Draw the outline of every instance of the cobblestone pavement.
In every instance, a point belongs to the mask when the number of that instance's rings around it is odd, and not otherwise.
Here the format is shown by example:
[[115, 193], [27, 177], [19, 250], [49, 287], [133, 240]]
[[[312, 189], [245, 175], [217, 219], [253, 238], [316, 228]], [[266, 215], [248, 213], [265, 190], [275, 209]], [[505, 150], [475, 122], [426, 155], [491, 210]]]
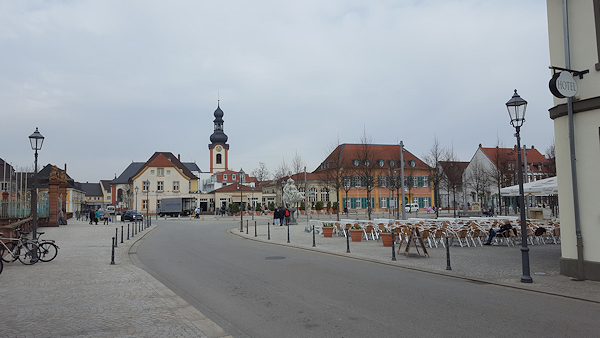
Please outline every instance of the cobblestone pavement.
[[[231, 337], [210, 320], [144, 271], [133, 265], [129, 258], [129, 250], [135, 250], [134, 242], [153, 229], [152, 227], [139, 233], [127, 241], [127, 223], [116, 223], [108, 225], [90, 225], [82, 221], [69, 220], [69, 225], [53, 228], [39, 228], [45, 233], [42, 238], [54, 239], [60, 248], [57, 258], [50, 262], [40, 262], [31, 266], [22, 265], [19, 261], [4, 264], [4, 270], [0, 276], [0, 336], [5, 337], [225, 337]], [[118, 228], [118, 247], [115, 251], [115, 265], [111, 265], [111, 248], [112, 238], [115, 234], [115, 228]], [[125, 236], [124, 243], [120, 243], [121, 225], [124, 225]]]
[[[254, 240], [318, 251], [354, 258], [434, 273], [469, 279], [478, 282], [492, 283], [508, 287], [517, 288], [592, 301], [600, 303], [600, 282], [592, 281], [575, 281], [559, 273], [560, 245], [551, 244], [541, 245], [529, 245], [530, 271], [534, 282], [530, 284], [519, 282], [523, 272], [520, 245], [508, 247], [504, 245], [460, 247], [455, 244], [450, 247], [451, 271], [447, 270], [446, 250], [442, 246], [427, 249], [430, 257], [416, 255], [416, 250], [412, 246], [408, 258], [403, 253], [405, 248], [404, 244], [400, 254], [396, 253], [396, 261], [392, 261], [392, 248], [384, 247], [380, 241], [364, 240], [360, 242], [350, 242], [350, 254], [346, 253], [347, 245], [345, 236], [326, 238], [321, 235], [315, 235], [315, 247], [313, 247], [313, 235], [305, 230], [307, 223], [305, 216], [300, 216], [299, 225], [290, 226], [290, 244], [287, 243], [287, 227], [273, 227], [271, 218], [257, 217], [257, 236], [254, 235], [254, 221], [249, 220], [250, 226], [246, 235], [246, 218], [244, 218], [244, 232], [240, 232], [239, 228], [231, 230], [231, 233]], [[270, 230], [270, 241], [268, 237], [267, 221], [271, 223]], [[329, 219], [328, 215], [322, 218]], [[239, 216], [237, 221], [239, 226]]]

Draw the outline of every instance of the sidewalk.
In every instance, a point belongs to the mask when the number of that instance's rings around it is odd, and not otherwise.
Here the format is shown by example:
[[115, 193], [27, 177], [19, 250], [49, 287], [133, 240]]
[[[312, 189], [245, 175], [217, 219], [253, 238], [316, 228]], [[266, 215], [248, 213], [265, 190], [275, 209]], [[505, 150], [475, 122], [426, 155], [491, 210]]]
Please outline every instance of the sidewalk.
[[427, 248], [430, 258], [425, 257], [420, 247], [421, 256], [416, 255], [415, 247], [411, 247], [409, 258], [404, 255], [404, 244], [399, 255], [395, 245], [397, 261], [392, 261], [392, 248], [383, 246], [381, 241], [363, 240], [359, 242], [350, 242], [350, 254], [346, 253], [348, 245], [344, 236], [339, 237], [335, 235], [331, 238], [326, 238], [321, 235], [315, 235], [315, 248], [312, 233], [304, 231], [307, 224], [306, 218], [298, 220], [300, 225], [290, 226], [290, 244], [287, 243], [287, 227], [270, 225], [270, 241], [268, 237], [267, 219], [257, 220], [257, 238], [254, 232], [254, 221], [250, 220], [248, 234], [246, 234], [246, 218], [244, 218], [244, 231], [240, 233], [239, 228], [231, 229], [231, 233], [248, 239], [295, 247], [401, 267], [432, 273], [462, 278], [476, 282], [487, 283], [596, 302], [600, 302], [600, 282], [590, 281], [575, 281], [559, 273], [560, 245], [550, 244], [529, 246], [530, 273], [533, 280], [532, 284], [521, 283], [522, 267], [520, 246], [510, 247], [504, 246], [450, 247], [451, 271], [447, 270], [446, 250], [442, 246]]
[[[144, 271], [132, 264], [128, 252], [136, 248], [135, 242], [154, 229], [154, 225], [127, 241], [127, 223], [116, 223], [108, 225], [89, 225], [85, 222], [71, 219], [68, 225], [55, 228], [39, 228], [44, 233], [41, 238], [54, 239], [60, 248], [56, 259], [50, 262], [42, 262], [29, 266], [22, 265], [19, 261], [4, 264], [4, 270], [0, 276], [0, 296], [2, 300], [2, 309], [0, 313], [0, 336], [5, 337], [163, 337], [231, 337], [206, 317]], [[115, 265], [111, 265], [111, 240], [115, 232], [118, 227], [118, 246], [115, 250]], [[124, 225], [125, 239], [121, 245], [121, 225]]]

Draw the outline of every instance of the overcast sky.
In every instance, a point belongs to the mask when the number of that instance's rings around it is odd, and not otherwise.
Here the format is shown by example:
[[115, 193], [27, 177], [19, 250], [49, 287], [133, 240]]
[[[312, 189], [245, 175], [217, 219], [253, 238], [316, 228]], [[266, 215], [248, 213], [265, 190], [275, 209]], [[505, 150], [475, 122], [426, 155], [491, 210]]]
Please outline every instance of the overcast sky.
[[50, 163], [63, 167], [66, 162], [69, 175], [79, 182], [96, 182], [119, 175], [132, 161], [145, 162], [156, 150], [181, 154], [182, 161], [195, 161], [204, 172], [209, 170], [208, 148], [218, 96], [224, 115], [224, 132], [229, 136], [229, 169], [250, 172], [263, 161], [273, 173], [283, 160], [290, 164], [296, 152], [305, 161], [309, 171], [315, 170], [336, 143], [358, 143], [364, 132], [376, 144], [396, 144], [403, 139], [406, 149], [422, 159], [436, 136], [442, 145], [452, 149], [461, 161], [469, 161], [480, 143], [491, 148], [499, 141], [509, 148], [516, 143], [505, 104], [516, 90], [529, 103], [522, 133], [522, 144], [533, 145], [544, 153], [554, 140], [553, 124], [548, 112], [553, 103], [547, 84], [550, 79], [546, 7], [545, 1], [470, 0], [358, 1], [0, 1], [0, 125], [0, 157], [18, 167], [34, 164], [28, 137], [37, 127], [46, 139], [39, 155], [40, 166]]

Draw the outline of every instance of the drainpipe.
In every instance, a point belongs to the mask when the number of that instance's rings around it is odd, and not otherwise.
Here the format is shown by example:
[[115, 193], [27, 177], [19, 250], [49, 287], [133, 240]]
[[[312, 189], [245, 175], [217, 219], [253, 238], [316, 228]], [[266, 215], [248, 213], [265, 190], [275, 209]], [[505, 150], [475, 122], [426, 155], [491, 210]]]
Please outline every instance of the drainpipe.
[[[576, 234], [577, 260], [578, 280], [584, 280], [584, 269], [583, 244], [580, 223], [577, 176], [574, 131], [573, 108], [573, 102], [571, 97], [567, 97], [569, 136], [570, 154], [571, 174], [573, 194], [574, 216]], [[563, 26], [564, 38], [565, 60], [565, 68], [571, 69], [570, 58], [569, 33], [568, 21], [567, 0], [563, 0]]]

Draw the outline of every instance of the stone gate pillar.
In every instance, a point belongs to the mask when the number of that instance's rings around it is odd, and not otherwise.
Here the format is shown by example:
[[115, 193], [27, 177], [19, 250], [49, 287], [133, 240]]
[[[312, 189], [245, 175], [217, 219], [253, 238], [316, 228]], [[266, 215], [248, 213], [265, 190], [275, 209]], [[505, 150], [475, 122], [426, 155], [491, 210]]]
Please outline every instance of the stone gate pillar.
[[63, 202], [66, 197], [66, 173], [61, 171], [55, 166], [53, 166], [49, 179], [48, 183], [49, 189], [49, 217], [48, 226], [56, 227], [58, 225], [59, 199], [62, 193]]

